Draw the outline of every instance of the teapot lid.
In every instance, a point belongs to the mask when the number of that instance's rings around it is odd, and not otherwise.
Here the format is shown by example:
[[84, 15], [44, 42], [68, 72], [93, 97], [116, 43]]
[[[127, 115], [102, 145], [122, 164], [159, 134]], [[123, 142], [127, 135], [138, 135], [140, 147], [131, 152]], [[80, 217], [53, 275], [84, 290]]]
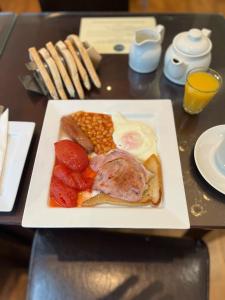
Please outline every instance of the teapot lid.
[[174, 47], [179, 51], [187, 55], [195, 56], [199, 56], [204, 55], [210, 51], [212, 47], [212, 44], [208, 36], [210, 33], [210, 31], [205, 29], [201, 30], [193, 28], [188, 31], [179, 33], [174, 39], [173, 42]]

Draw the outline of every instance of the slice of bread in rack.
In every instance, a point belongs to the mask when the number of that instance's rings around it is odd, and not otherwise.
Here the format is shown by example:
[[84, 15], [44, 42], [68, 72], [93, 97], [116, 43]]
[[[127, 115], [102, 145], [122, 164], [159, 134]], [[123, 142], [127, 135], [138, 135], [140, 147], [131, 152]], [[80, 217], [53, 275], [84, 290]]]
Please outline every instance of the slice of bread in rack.
[[52, 78], [54, 82], [60, 98], [66, 100], [67, 98], [67, 96], [64, 90], [62, 81], [58, 70], [56, 65], [54, 61], [47, 50], [44, 48], [42, 48], [38, 51], [41, 56], [47, 65], [51, 74]]
[[56, 64], [65, 86], [68, 93], [71, 98], [75, 98], [75, 90], [73, 86], [72, 82], [64, 65], [55, 47], [52, 42], [48, 42], [46, 45], [47, 50], [48, 50]]
[[74, 85], [79, 98], [82, 99], [84, 99], [84, 94], [82, 86], [80, 82], [80, 81], [76, 65], [73, 57], [70, 52], [66, 46], [62, 41], [58, 41], [55, 46], [64, 59], [65, 62], [70, 75]]
[[78, 36], [74, 34], [72, 34], [67, 37], [75, 46], [78, 51], [87, 70], [92, 81], [97, 88], [99, 88], [101, 87], [101, 83], [98, 75], [97, 74], [92, 62], [89, 56], [87, 51], [84, 47]]
[[89, 90], [90, 90], [91, 87], [90, 80], [89, 80], [87, 72], [82, 63], [76, 52], [74, 47], [71, 41], [72, 40], [66, 39], [64, 42], [67, 46], [70, 52], [73, 57], [75, 62], [80, 76], [86, 89]]
[[57, 100], [59, 99], [59, 97], [55, 87], [49, 74], [45, 67], [45, 66], [38, 52], [35, 47], [32, 47], [28, 49], [28, 50], [31, 61], [33, 61], [34, 62], [36, 66], [38, 71], [39, 71], [45, 85], [52, 99]]
[[161, 164], [159, 158], [153, 153], [144, 163], [145, 167], [153, 174], [150, 178], [146, 185], [146, 189], [143, 194], [141, 201], [132, 201], [134, 202], [124, 200], [117, 198], [112, 197], [103, 193], [100, 193], [95, 196], [90, 198], [86, 200], [82, 203], [82, 207], [92, 207], [97, 205], [106, 204], [134, 207], [150, 205], [157, 206], [160, 204], [162, 196], [162, 181]]

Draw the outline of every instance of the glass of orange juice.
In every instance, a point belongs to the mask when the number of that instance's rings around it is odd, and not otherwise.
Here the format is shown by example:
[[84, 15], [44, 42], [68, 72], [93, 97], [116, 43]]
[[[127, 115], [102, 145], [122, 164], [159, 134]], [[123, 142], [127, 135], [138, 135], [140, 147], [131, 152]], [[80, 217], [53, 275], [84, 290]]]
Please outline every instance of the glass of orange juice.
[[222, 84], [222, 79], [220, 75], [215, 71], [211, 69], [196, 68], [189, 71], [186, 82], [185, 87], [185, 91], [183, 105], [184, 110], [190, 114], [197, 114], [201, 112], [213, 98], [216, 94], [220, 88]]

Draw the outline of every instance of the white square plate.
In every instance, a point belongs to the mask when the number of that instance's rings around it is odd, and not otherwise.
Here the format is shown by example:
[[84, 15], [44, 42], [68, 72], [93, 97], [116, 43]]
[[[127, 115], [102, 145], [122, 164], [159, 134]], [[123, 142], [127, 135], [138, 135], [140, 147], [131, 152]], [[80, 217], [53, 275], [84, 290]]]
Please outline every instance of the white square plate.
[[[22, 222], [23, 227], [73, 227], [106, 228], [188, 228], [190, 227], [185, 195], [182, 176], [176, 136], [172, 106], [170, 100], [159, 100], [155, 101], [145, 100], [91, 100], [77, 101], [49, 101], [45, 117], [34, 167]], [[164, 192], [162, 204], [159, 208], [147, 207], [134, 207], [136, 208], [112, 207], [74, 208], [52, 208], [48, 206], [49, 187], [55, 158], [54, 149], [54, 143], [58, 140], [60, 124], [60, 119], [62, 116], [80, 110], [107, 113], [120, 112], [131, 119], [141, 120], [152, 126], [156, 133], [158, 140], [158, 150], [162, 164], [163, 184]]]
[[35, 123], [29, 122], [9, 122], [8, 141], [6, 154], [3, 171], [2, 178], [0, 184], [0, 212], [10, 212], [13, 208], [17, 193], [24, 165], [26, 160], [27, 154], [33, 134]]

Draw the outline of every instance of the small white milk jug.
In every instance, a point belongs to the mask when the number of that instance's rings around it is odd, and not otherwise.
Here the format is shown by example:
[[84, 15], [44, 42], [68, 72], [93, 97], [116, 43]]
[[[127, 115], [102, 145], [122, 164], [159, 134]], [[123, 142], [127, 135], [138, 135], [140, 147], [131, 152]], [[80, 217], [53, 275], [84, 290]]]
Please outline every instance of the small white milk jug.
[[129, 64], [130, 68], [137, 72], [142, 73], [148, 73], [154, 71], [158, 66], [160, 59], [162, 49], [161, 44], [163, 40], [165, 28], [163, 25], [158, 25], [152, 29], [144, 29], [136, 31], [134, 41], [131, 46], [129, 56]]

